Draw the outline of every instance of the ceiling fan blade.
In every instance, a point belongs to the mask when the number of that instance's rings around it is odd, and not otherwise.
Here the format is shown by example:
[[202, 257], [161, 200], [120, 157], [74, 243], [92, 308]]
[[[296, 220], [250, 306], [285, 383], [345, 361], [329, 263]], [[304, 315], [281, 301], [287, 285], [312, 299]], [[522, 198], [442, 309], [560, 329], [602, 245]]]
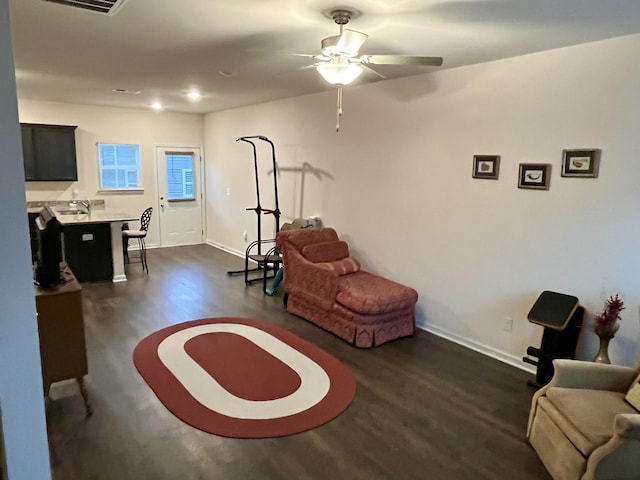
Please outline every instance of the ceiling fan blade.
[[368, 35], [363, 33], [348, 29], [344, 29], [337, 42], [336, 49], [341, 53], [348, 56], [356, 56], [360, 48], [368, 38]]
[[366, 72], [371, 72], [381, 79], [385, 79], [388, 77], [386, 77], [367, 64], [361, 63], [360, 65], [364, 68]]
[[381, 65], [407, 65], [430, 66], [440, 66], [444, 63], [442, 57], [429, 57], [405, 55], [363, 55], [360, 59], [364, 64]]
[[319, 54], [310, 54], [294, 53], [290, 53], [276, 52], [277, 55], [298, 57], [305, 58], [313, 59], [319, 61], [328, 61], [332, 58], [331, 57]]
[[306, 70], [315, 69], [317, 64], [311, 64], [313, 65], [309, 65], [303, 66], [298, 68], [298, 70]]

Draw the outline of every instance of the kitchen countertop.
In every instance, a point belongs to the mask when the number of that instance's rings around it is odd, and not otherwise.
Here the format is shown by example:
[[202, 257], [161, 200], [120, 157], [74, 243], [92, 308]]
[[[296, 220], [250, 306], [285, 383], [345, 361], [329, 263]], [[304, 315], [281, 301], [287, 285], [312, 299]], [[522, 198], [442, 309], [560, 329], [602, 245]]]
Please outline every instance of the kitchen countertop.
[[[71, 208], [71, 204], [76, 200], [54, 200], [52, 201], [31, 201], [27, 202], [27, 209], [28, 213], [39, 213], [45, 205], [49, 205], [51, 207], [64, 207]], [[91, 200], [91, 204], [92, 208], [99, 210], [105, 210], [105, 201], [102, 199], [95, 199]]]
[[57, 219], [62, 226], [68, 225], [81, 224], [104, 223], [112, 223], [139, 220], [138, 216], [123, 212], [106, 209], [92, 208], [89, 213], [67, 214], [61, 214], [60, 211], [70, 208], [63, 206], [61, 207], [51, 207]]

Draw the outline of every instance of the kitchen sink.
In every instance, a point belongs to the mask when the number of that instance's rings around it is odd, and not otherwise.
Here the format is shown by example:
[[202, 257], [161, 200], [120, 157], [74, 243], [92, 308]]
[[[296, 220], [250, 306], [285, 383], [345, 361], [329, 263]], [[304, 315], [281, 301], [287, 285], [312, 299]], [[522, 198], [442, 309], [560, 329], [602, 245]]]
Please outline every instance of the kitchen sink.
[[56, 209], [56, 213], [60, 214], [61, 215], [75, 215], [80, 214], [85, 215], [89, 213], [85, 211], [80, 209]]

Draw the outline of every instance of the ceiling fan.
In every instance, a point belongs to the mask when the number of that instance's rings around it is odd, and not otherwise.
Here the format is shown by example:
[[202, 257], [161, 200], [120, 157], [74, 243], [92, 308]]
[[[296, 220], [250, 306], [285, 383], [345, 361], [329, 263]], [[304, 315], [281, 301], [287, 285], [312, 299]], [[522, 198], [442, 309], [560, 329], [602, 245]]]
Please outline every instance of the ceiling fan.
[[332, 19], [339, 27], [339, 34], [324, 38], [321, 42], [321, 54], [309, 56], [317, 61], [313, 66], [322, 77], [329, 83], [338, 86], [337, 122], [335, 131], [339, 131], [340, 119], [342, 112], [342, 87], [351, 83], [362, 74], [365, 69], [383, 77], [370, 66], [383, 65], [441, 66], [443, 62], [442, 57], [435, 57], [404, 55], [359, 55], [359, 51], [369, 35], [353, 30], [344, 28], [350, 20], [360, 13], [342, 8], [328, 11], [325, 15]]

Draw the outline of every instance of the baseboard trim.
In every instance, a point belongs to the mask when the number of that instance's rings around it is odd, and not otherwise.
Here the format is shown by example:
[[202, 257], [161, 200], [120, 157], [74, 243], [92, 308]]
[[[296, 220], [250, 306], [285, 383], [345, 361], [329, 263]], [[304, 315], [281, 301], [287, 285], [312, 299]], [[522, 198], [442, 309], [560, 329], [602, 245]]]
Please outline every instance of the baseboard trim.
[[512, 355], [494, 348], [450, 332], [435, 326], [426, 324], [419, 322], [416, 326], [420, 329], [428, 332], [458, 344], [465, 347], [483, 354], [524, 371], [535, 375], [536, 371], [534, 367], [522, 362], [521, 357], [516, 357]]
[[207, 244], [214, 247], [239, 257], [244, 258], [245, 254], [245, 252], [240, 252], [236, 250], [230, 248], [224, 245], [208, 240], [207, 239], [206, 244]]
[[[159, 248], [165, 248], [158, 244], [145, 244], [145, 249], [147, 250]], [[131, 244], [127, 249], [128, 251], [132, 251], [137, 252], [140, 250], [139, 246], [136, 244]]]

